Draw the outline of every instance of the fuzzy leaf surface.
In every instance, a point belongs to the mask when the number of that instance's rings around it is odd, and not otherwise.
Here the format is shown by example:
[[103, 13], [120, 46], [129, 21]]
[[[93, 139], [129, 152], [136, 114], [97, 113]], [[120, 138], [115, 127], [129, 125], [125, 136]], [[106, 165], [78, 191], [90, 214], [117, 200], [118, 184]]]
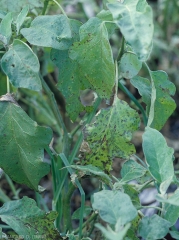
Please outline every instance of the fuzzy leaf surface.
[[130, 141], [132, 137], [132, 133], [138, 129], [140, 120], [136, 111], [129, 107], [127, 103], [117, 98], [116, 97], [113, 104], [110, 108], [102, 109], [96, 116], [96, 120], [93, 124], [87, 125], [84, 131], [84, 137], [89, 147], [87, 150], [81, 148], [82, 157], [84, 164], [91, 164], [102, 169], [106, 171], [110, 171], [113, 158], [115, 157], [119, 157], [124, 159], [128, 159], [135, 151], [135, 147]]
[[142, 143], [144, 153], [147, 163], [149, 167], [149, 170], [152, 176], [160, 183], [161, 183], [174, 176], [174, 170], [172, 156], [173, 158], [174, 151], [172, 148], [168, 147], [165, 139], [162, 134], [158, 131], [154, 129], [147, 127], [144, 134], [143, 135], [143, 145]]
[[13, 14], [9, 13], [2, 19], [0, 26], [0, 41], [3, 42], [4, 45], [7, 45], [8, 44], [12, 34], [11, 24], [13, 19], [12, 20], [12, 15]]
[[29, 6], [27, 5], [28, 6], [24, 6], [22, 10], [17, 17], [16, 22], [15, 20], [16, 28], [16, 33], [19, 34], [19, 31], [27, 15], [29, 10]]
[[122, 167], [121, 172], [122, 182], [128, 182], [132, 180], [134, 180], [141, 177], [146, 173], [146, 169], [141, 165], [136, 162], [137, 161], [131, 160], [129, 160], [125, 162]]
[[111, 47], [108, 38], [108, 33], [104, 22], [98, 18], [92, 18], [80, 27], [80, 42], [75, 42], [69, 50], [69, 55], [71, 59], [76, 61], [79, 65], [80, 73], [84, 80], [85, 77], [89, 83], [93, 86], [93, 90], [102, 98], [106, 98], [109, 99], [112, 93], [112, 89], [114, 85], [115, 75], [115, 69], [114, 64]]
[[148, 115], [151, 114], [150, 109], [153, 104], [153, 119], [150, 126], [155, 129], [159, 130], [162, 128], [169, 117], [172, 114], [176, 107], [175, 101], [171, 98], [175, 93], [176, 89], [173, 83], [169, 81], [168, 76], [165, 72], [161, 71], [150, 71], [155, 90], [155, 98], [153, 95], [152, 87], [150, 81], [147, 79], [137, 76], [132, 79], [131, 80], [132, 85], [137, 88], [139, 92], [142, 97], [142, 99], [147, 106], [146, 110]]
[[120, 218], [120, 220], [121, 226], [133, 220], [137, 215], [137, 211], [133, 205], [128, 195], [122, 192], [118, 191], [102, 190], [102, 191], [95, 193], [94, 193], [92, 206], [94, 210], [98, 210], [101, 218], [108, 223], [112, 224], [116, 224]]
[[171, 223], [171, 226], [173, 226], [176, 222], [179, 216], [179, 206], [176, 206], [168, 203], [164, 203], [163, 205], [163, 209], [162, 216], [163, 218]]
[[155, 214], [153, 216], [149, 217], [144, 217], [141, 221], [139, 225], [139, 229], [138, 230], [139, 236], [143, 237], [146, 240], [151, 240], [162, 239], [168, 233], [170, 225], [170, 223], [164, 219]]
[[37, 206], [35, 201], [34, 200], [27, 197], [23, 197], [22, 199], [13, 201], [10, 201], [4, 204], [0, 209], [0, 216], [1, 220], [10, 226], [17, 234], [22, 235], [26, 238], [23, 239], [29, 239], [38, 238], [38, 236], [45, 236], [43, 237], [48, 240], [55, 239], [53, 240], [61, 239], [59, 232], [55, 229], [54, 222], [58, 214], [56, 212], [52, 212], [46, 213], [39, 208]]
[[6, 12], [20, 12], [24, 6], [30, 5], [29, 6], [31, 10], [35, 8], [43, 8], [43, 2], [45, 1], [41, 0], [12, 0], [14, 1], [10, 0], [0, 0], [1, 11], [2, 10]]
[[179, 189], [177, 189], [171, 197], [167, 198], [166, 199], [163, 195], [157, 194], [155, 198], [157, 199], [157, 201], [164, 203], [166, 203], [177, 206], [179, 207]]
[[13, 180], [18, 183], [27, 185], [28, 187], [38, 191], [38, 184], [41, 178], [48, 173], [50, 169], [49, 164], [43, 162], [44, 148], [50, 143], [52, 136], [52, 131], [48, 128], [38, 126], [37, 123], [30, 119], [26, 113], [14, 102], [8, 100], [5, 94], [6, 99], [5, 101], [3, 96], [0, 100], [0, 166], [9, 176]]
[[146, 0], [124, 0], [123, 4], [119, 2], [106, 4], [109, 10], [110, 10], [116, 23], [120, 29], [126, 41], [129, 43], [136, 53], [141, 61], [146, 61], [150, 54], [152, 48], [153, 26], [153, 18], [152, 11], [151, 7], [147, 4]]
[[71, 31], [69, 21], [67, 17], [63, 15], [53, 15], [55, 16], [49, 15], [45, 15], [47, 16], [39, 16], [34, 19], [31, 24], [30, 28], [24, 28], [21, 30], [21, 34], [28, 40], [28, 42], [34, 45], [46, 47], [50, 47], [63, 50], [68, 49], [71, 44], [71, 36], [72, 38]]
[[119, 74], [121, 74], [121, 76], [127, 79], [130, 79], [137, 75], [140, 70], [142, 66], [142, 63], [135, 54], [131, 53], [124, 53], [120, 61], [119, 66]]
[[16, 39], [13, 43], [11, 47], [9, 49], [3, 56], [1, 60], [1, 66], [4, 72], [9, 78], [9, 80], [12, 84], [14, 86], [18, 88], [27, 88], [36, 91], [40, 91], [41, 89], [41, 82], [39, 76], [40, 65], [37, 57], [28, 45], [21, 41]]

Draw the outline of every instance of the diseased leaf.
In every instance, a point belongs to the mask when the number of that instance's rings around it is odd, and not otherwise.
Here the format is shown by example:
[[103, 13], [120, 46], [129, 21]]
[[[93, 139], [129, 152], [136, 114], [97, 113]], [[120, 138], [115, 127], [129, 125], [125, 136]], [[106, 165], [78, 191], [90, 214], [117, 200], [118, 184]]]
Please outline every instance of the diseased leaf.
[[1, 220], [10, 226], [17, 234], [22, 235], [23, 235], [25, 240], [39, 238], [39, 236], [44, 239], [49, 240], [53, 239], [55, 240], [62, 239], [62, 238], [57, 230], [54, 225], [54, 221], [56, 218], [58, 214], [56, 212], [52, 212], [46, 213], [37, 207], [36, 203], [34, 200], [27, 197], [23, 197], [22, 199], [13, 201], [10, 201], [4, 204], [0, 209], [0, 216]]
[[[93, 88], [86, 78], [81, 73], [81, 69], [76, 61], [71, 60], [69, 57], [68, 50], [60, 51], [61, 50], [52, 49], [51, 54], [51, 58], [52, 60], [59, 69], [59, 80], [57, 86], [64, 96], [66, 100], [66, 109], [72, 121], [75, 121], [79, 114], [81, 112], [85, 110], [88, 111], [90, 108], [90, 106], [88, 107], [83, 106], [81, 102], [79, 97], [80, 95], [80, 90], [88, 89], [89, 88]], [[82, 24], [78, 21], [74, 20], [70, 20], [70, 24], [72, 33], [72, 42], [75, 41], [79, 41], [79, 29], [81, 25]]]
[[34, 45], [46, 47], [50, 47], [61, 50], [65, 50], [68, 49], [71, 44], [72, 33], [71, 32], [69, 21], [67, 17], [63, 15], [53, 15], [55, 16], [49, 15], [45, 15], [47, 16], [39, 16], [34, 19], [31, 24], [30, 28], [24, 28], [21, 30], [21, 34], [28, 40], [28, 42]]
[[122, 177], [121, 181], [124, 182], [128, 182], [132, 180], [134, 180], [141, 177], [146, 173], [146, 169], [141, 165], [136, 162], [137, 161], [131, 160], [129, 160], [125, 162], [124, 163], [121, 170], [121, 177]]
[[142, 66], [142, 63], [135, 54], [131, 53], [124, 53], [119, 63], [119, 74], [121, 74], [121, 76], [127, 79], [130, 79], [137, 75], [140, 70]]
[[153, 216], [149, 217], [144, 217], [141, 221], [139, 225], [138, 234], [146, 240], [150, 240], [161, 239], [168, 233], [170, 225], [170, 223], [164, 219], [155, 214]]
[[[80, 29], [80, 42], [75, 42], [69, 50], [69, 57], [74, 60], [79, 64], [79, 70], [81, 75], [83, 79], [86, 78], [88, 82], [92, 85], [93, 89], [101, 98], [105, 98], [109, 99], [112, 93], [112, 89], [114, 85], [115, 75], [115, 69], [114, 64], [111, 47], [108, 39], [108, 35], [106, 27], [104, 22], [98, 18], [92, 18], [86, 22]], [[85, 85], [86, 80], [84, 80]]]
[[[156, 96], [153, 95], [152, 86], [149, 81], [150, 80], [137, 76], [132, 79], [131, 80], [132, 85], [137, 88], [139, 92], [142, 97], [142, 99], [147, 106], [147, 115], [151, 114], [150, 109], [152, 106], [153, 108], [153, 115], [154, 115], [150, 126], [155, 129], [160, 130], [163, 126], [168, 118], [172, 114], [176, 107], [175, 101], [169, 96], [171, 95], [172, 97], [175, 93], [176, 88], [172, 82], [170, 82], [166, 73], [162, 71], [151, 71], [151, 77], [152, 77], [151, 81], [153, 81], [155, 93], [154, 93]], [[152, 100], [152, 104], [151, 106], [151, 102]]]
[[147, 4], [146, 0], [141, 0], [139, 5], [139, 0], [126, 0], [122, 2], [124, 3], [119, 2], [111, 3], [107, 4], [108, 9], [110, 10], [116, 23], [120, 29], [126, 41], [129, 43], [136, 53], [141, 61], [146, 61], [150, 54], [152, 48], [153, 26], [153, 20], [152, 11], [151, 7]]
[[29, 9], [29, 5], [25, 6], [24, 6], [22, 10], [17, 17], [16, 22], [15, 20], [16, 28], [16, 32], [18, 36], [19, 32], [19, 31], [28, 13]]
[[52, 131], [48, 128], [38, 126], [37, 123], [30, 119], [27, 115], [15, 102], [15, 100], [8, 94], [0, 98], [0, 166], [9, 176], [13, 180], [18, 183], [27, 185], [29, 187], [37, 191], [38, 191], [38, 184], [41, 178], [48, 173], [50, 168], [48, 164], [43, 162], [43, 156], [44, 148], [50, 143], [52, 136]]
[[77, 165], [71, 165], [70, 167], [72, 168], [80, 171], [84, 173], [82, 174], [89, 175], [94, 175], [95, 177], [99, 177], [102, 181], [108, 184], [111, 184], [112, 182], [111, 178], [100, 169], [94, 166], [90, 165], [83, 166]]
[[120, 218], [120, 224], [123, 225], [133, 220], [137, 215], [137, 211], [133, 205], [128, 195], [122, 192], [118, 191], [102, 190], [102, 191], [95, 193], [94, 193], [92, 206], [94, 210], [98, 210], [99, 212], [100, 217], [106, 222], [112, 224], [116, 224]]
[[18, 88], [27, 88], [36, 91], [40, 91], [41, 89], [41, 82], [39, 76], [39, 71], [40, 67], [39, 62], [37, 56], [36, 56], [28, 45], [21, 41], [16, 39], [13, 43], [11, 47], [9, 49], [3, 56], [1, 60], [1, 66], [4, 72], [9, 78], [9, 79], [13, 86], [17, 87]]
[[154, 129], [147, 127], [144, 134], [143, 135], [143, 144], [142, 144], [145, 157], [149, 168], [148, 168], [152, 176], [160, 183], [161, 183], [173, 176], [174, 176], [174, 170], [172, 158], [174, 151], [172, 148], [168, 147], [165, 139], [161, 133]]
[[12, 14], [9, 12], [2, 20], [0, 26], [0, 41], [3, 42], [4, 45], [7, 45], [8, 44], [12, 34], [11, 24], [13, 19], [12, 18]]
[[91, 164], [104, 170], [108, 172], [111, 170], [112, 161], [114, 157], [119, 157], [125, 159], [129, 158], [135, 151], [135, 149], [133, 145], [130, 141], [132, 137], [132, 133], [137, 130], [140, 122], [137, 112], [129, 107], [127, 103], [117, 98], [116, 97], [113, 104], [110, 108], [102, 109], [96, 116], [96, 120], [93, 124], [87, 125], [84, 131], [84, 135], [85, 141], [88, 146], [87, 150], [80, 147], [82, 163], [87, 164]]
[[1, 11], [2, 10], [6, 12], [20, 12], [24, 6], [30, 5], [29, 6], [31, 11], [32, 10], [35, 8], [39, 8], [42, 9], [43, 7], [43, 2], [45, 1], [41, 0], [12, 0], [14, 1], [10, 0], [0, 0]]

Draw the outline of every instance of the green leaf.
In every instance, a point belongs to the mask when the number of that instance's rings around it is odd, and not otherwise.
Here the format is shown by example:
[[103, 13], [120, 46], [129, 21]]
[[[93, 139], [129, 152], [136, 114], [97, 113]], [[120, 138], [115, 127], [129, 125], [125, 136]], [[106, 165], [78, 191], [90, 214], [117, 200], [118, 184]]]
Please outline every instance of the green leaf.
[[4, 45], [7, 45], [8, 44], [12, 34], [11, 24], [13, 19], [12, 20], [12, 15], [13, 14], [9, 13], [2, 19], [0, 26], [0, 41], [3, 42]]
[[45, 1], [41, 0], [12, 0], [14, 1], [8, 0], [0, 0], [1, 11], [2, 10], [6, 12], [20, 12], [22, 9], [24, 7], [28, 5], [29, 5], [31, 11], [32, 10], [35, 8], [42, 8], [43, 6], [43, 2]]
[[114, 231], [111, 227], [107, 225], [107, 229], [100, 224], [98, 223], [99, 224], [95, 224], [95, 228], [96, 227], [101, 230], [101, 231], [108, 240], [123, 240], [125, 235], [126, 235], [127, 230], [130, 228], [130, 224], [128, 224], [124, 227], [121, 229], [117, 231]]
[[153, 108], [153, 114], [152, 118], [153, 118], [150, 126], [155, 129], [160, 130], [163, 126], [171, 114], [172, 114], [176, 107], [175, 101], [169, 96], [171, 95], [172, 97], [175, 93], [175, 89], [176, 91], [175, 85], [171, 82], [170, 82], [166, 73], [162, 71], [150, 71], [151, 76], [151, 80], [153, 83], [154, 87], [154, 91], [152, 91], [152, 84], [150, 84], [149, 80], [142, 78], [138, 76], [134, 77], [131, 81], [132, 85], [138, 89], [140, 94], [142, 97], [142, 99], [147, 106], [147, 115], [151, 114], [151, 112], [150, 108], [154, 107]]
[[141, 206], [139, 198], [138, 193], [131, 185], [127, 184], [124, 184], [126, 185], [123, 185], [124, 193], [125, 193], [129, 196], [131, 200], [133, 205], [135, 206], [133, 207], [139, 208]]
[[0, 161], [0, 166], [9, 176], [13, 180], [18, 183], [27, 185], [29, 187], [37, 191], [38, 191], [38, 184], [41, 178], [46, 175], [49, 171], [49, 164], [43, 162], [44, 148], [50, 143], [52, 136], [52, 131], [48, 128], [38, 126], [37, 123], [30, 119], [24, 111], [17, 105], [15, 101], [9, 93], [0, 98]]
[[169, 231], [170, 234], [172, 238], [178, 240], [179, 238], [179, 232], [177, 231]]
[[69, 57], [74, 60], [79, 64], [79, 70], [82, 78], [85, 79], [84, 82], [89, 82], [93, 86], [93, 90], [102, 98], [106, 98], [109, 99], [112, 93], [112, 89], [114, 85], [115, 75], [115, 69], [111, 47], [108, 39], [108, 35], [106, 27], [104, 22], [98, 18], [92, 18], [80, 28], [80, 42], [75, 42], [69, 50]]
[[134, 180], [141, 177], [145, 174], [147, 170], [141, 165], [136, 162], [137, 161], [131, 160], [129, 160], [125, 162], [124, 163], [121, 170], [121, 177], [122, 177], [121, 181], [124, 182], [128, 182], [132, 180]]
[[66, 16], [62, 15], [57, 15], [51, 16], [53, 15], [45, 16], [39, 16], [34, 19], [31, 24], [31, 28], [25, 28], [21, 29], [21, 34], [26, 38], [28, 42], [34, 45], [46, 47], [51, 47], [57, 49], [65, 50], [68, 49], [71, 44], [72, 33], [71, 32], [69, 20]]
[[100, 178], [100, 179], [108, 184], [111, 184], [112, 181], [110, 177], [106, 174], [99, 168], [96, 167], [92, 165], [81, 166], [79, 165], [71, 165], [70, 167], [72, 168], [80, 171], [84, 173], [83, 174], [87, 175], [91, 175], [91, 174], [95, 176]]
[[140, 70], [142, 66], [142, 63], [135, 54], [131, 53], [124, 53], [119, 63], [119, 73], [123, 78], [130, 79], [137, 75]]
[[58, 214], [56, 212], [52, 212], [46, 213], [40, 209], [36, 206], [36, 202], [34, 200], [27, 197], [23, 197], [22, 199], [8, 202], [3, 205], [0, 209], [0, 216], [1, 220], [10, 226], [17, 234], [22, 235], [23, 235], [25, 240], [28, 239], [38, 238], [39, 235], [47, 240], [56, 239], [62, 239], [59, 233], [56, 229], [53, 222], [56, 218]]
[[157, 199], [157, 201], [161, 202], [166, 203], [177, 206], [179, 207], [179, 189], [177, 189], [171, 197], [167, 198], [162, 195], [159, 194], [154, 197]]
[[104, 170], [108, 172], [111, 170], [112, 161], [114, 157], [119, 157], [125, 159], [129, 158], [135, 151], [134, 145], [130, 142], [133, 132], [138, 129], [139, 123], [139, 118], [137, 112], [129, 107], [127, 103], [117, 98], [116, 97], [112, 106], [101, 110], [96, 116], [96, 121], [90, 125], [86, 125], [86, 127], [84, 130], [84, 137], [89, 149], [83, 149], [81, 146], [81, 158], [84, 160], [82, 161], [85, 165], [87, 164], [91, 164]]
[[123, 225], [133, 220], [137, 215], [137, 211], [133, 205], [128, 195], [119, 191], [102, 190], [102, 191], [95, 193], [94, 192], [94, 197], [93, 201], [92, 206], [94, 210], [98, 210], [101, 218], [108, 223], [112, 224], [116, 224], [120, 217], [120, 221], [121, 225]]
[[13, 86], [17, 87], [18, 88], [27, 88], [36, 91], [40, 91], [41, 89], [41, 82], [39, 76], [39, 71], [40, 67], [39, 62], [37, 56], [36, 56], [28, 45], [21, 41], [16, 39], [13, 43], [9, 50], [3, 56], [1, 60], [1, 66], [4, 72], [9, 78], [9, 79]]
[[140, 5], [138, 0], [126, 0], [122, 3], [118, 2], [114, 3], [111, 3], [107, 4], [108, 9], [110, 10], [116, 23], [120, 29], [120, 30], [128, 44], [129, 43], [136, 53], [141, 61], [146, 61], [150, 54], [152, 48], [153, 26], [153, 20], [152, 11], [151, 7], [147, 4], [145, 0], [140, 1]]
[[171, 223], [171, 226], [173, 226], [176, 222], [179, 217], [179, 206], [171, 205], [173, 204], [164, 203], [163, 206], [162, 216], [163, 218]]
[[141, 221], [139, 225], [138, 234], [146, 240], [150, 240], [161, 239], [168, 233], [170, 225], [170, 223], [164, 219], [155, 214], [153, 216], [149, 217], [144, 217]]
[[29, 9], [29, 5], [25, 6], [24, 6], [22, 10], [17, 17], [16, 22], [15, 20], [16, 28], [16, 32], [18, 36], [19, 32], [19, 31], [28, 13]]
[[143, 135], [143, 145], [142, 143], [144, 153], [147, 163], [149, 167], [149, 170], [152, 176], [160, 183], [164, 182], [165, 181], [174, 175], [174, 171], [172, 157], [174, 153], [174, 151], [172, 148], [168, 147], [165, 139], [161, 133], [154, 129], [147, 127], [144, 134]]
[[[92, 209], [91, 207], [87, 206], [85, 206], [84, 209], [83, 214], [83, 218], [85, 218], [91, 213]], [[80, 215], [81, 208], [79, 208], [73, 213], [72, 218], [73, 219], [80, 219], [81, 216]]]
[[[81, 74], [81, 69], [76, 61], [71, 60], [69, 57], [68, 50], [64, 51], [60, 51], [55, 49], [52, 49], [51, 54], [51, 58], [52, 60], [59, 69], [59, 78], [57, 86], [64, 96], [66, 100], [66, 109], [72, 121], [75, 121], [79, 114], [81, 112], [85, 110], [87, 111], [91, 108], [83, 106], [80, 100], [80, 90], [83, 90], [89, 88], [93, 88], [86, 78], [86, 77]], [[70, 20], [70, 24], [72, 32], [72, 42], [75, 41], [79, 41], [79, 29], [81, 25], [82, 24], [78, 21], [74, 20]]]

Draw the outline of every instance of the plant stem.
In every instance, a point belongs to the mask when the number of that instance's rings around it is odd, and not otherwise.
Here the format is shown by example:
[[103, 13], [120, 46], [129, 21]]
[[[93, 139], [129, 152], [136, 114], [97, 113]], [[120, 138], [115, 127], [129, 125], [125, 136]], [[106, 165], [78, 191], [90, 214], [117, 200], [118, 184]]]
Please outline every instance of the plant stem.
[[145, 168], [148, 170], [148, 168], [147, 164], [143, 161], [136, 155], [134, 153], [133, 157], [134, 155], [143, 166]]
[[155, 180], [152, 179], [146, 182], [141, 186], [137, 189], [139, 193], [141, 191], [148, 185]]
[[45, 0], [44, 2], [44, 6], [42, 11], [42, 15], [45, 15], [47, 9], [48, 3], [51, 1], [49, 0]]
[[46, 93], [49, 98], [52, 109], [53, 112], [59, 125], [63, 130], [62, 135], [66, 135], [64, 136], [68, 137], [68, 133], [62, 117], [60, 112], [53, 94], [50, 89], [41, 75], [40, 76], [42, 84], [43, 87]]
[[7, 77], [7, 93], [10, 93], [10, 84], [8, 76]]
[[[86, 220], [87, 221], [83, 223], [82, 228], [83, 229], [84, 229], [86, 225], [95, 219], [98, 215], [97, 213], [93, 212], [91, 216]], [[77, 228], [74, 232], [74, 234], [77, 234], [79, 232], [79, 228]]]
[[124, 52], [125, 40], [123, 36], [122, 37], [122, 41], [121, 46], [117, 59], [117, 61], [121, 61], [120, 60]]
[[130, 92], [119, 80], [118, 86], [123, 92], [127, 94], [127, 95], [135, 104], [139, 109], [141, 112], [143, 117], [143, 121], [146, 127], [147, 125], [148, 120], [145, 112], [145, 111], [142, 106], [138, 101]]
[[55, 0], [51, 0], [57, 4], [63, 14], [68, 18], [68, 17], [61, 5]]
[[12, 181], [8, 175], [6, 173], [5, 175], [6, 179], [15, 197], [15, 199], [19, 199], [18, 193]]
[[63, 216], [64, 222], [64, 229], [66, 233], [68, 229], [68, 231], [71, 231], [72, 230], [71, 215], [71, 198], [73, 193], [76, 188], [75, 185], [70, 182], [70, 184], [68, 192], [66, 196], [65, 195], [63, 200], [64, 206], [63, 204], [64, 208], [64, 212], [63, 210], [64, 214]]

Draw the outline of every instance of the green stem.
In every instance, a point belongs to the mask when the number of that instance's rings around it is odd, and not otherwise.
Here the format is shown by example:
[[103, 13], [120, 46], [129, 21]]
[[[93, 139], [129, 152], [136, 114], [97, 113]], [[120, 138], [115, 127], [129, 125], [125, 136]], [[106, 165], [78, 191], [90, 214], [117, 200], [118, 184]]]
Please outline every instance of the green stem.
[[145, 190], [146, 186], [148, 186], [151, 182], [155, 181], [152, 179], [146, 182], [141, 186], [138, 188], [137, 187], [138, 192], [141, 192], [144, 188]]
[[162, 211], [164, 210], [159, 207], [153, 206], [141, 206], [137, 208], [137, 210], [144, 209], [148, 209], [153, 208], [160, 211]]
[[148, 170], [148, 168], [147, 164], [143, 161], [136, 155], [134, 153], [134, 155], [143, 166], [145, 168]]
[[69, 189], [67, 194], [68, 195], [64, 196], [63, 203], [64, 209], [63, 213], [64, 213], [63, 217], [64, 221], [64, 231], [67, 232], [67, 230], [70, 231], [72, 230], [71, 214], [71, 198], [73, 193], [76, 188], [74, 184], [70, 183]]
[[[91, 216], [87, 219], [85, 223], [83, 223], [82, 228], [83, 230], [86, 226], [87, 225], [95, 219], [98, 215], [97, 213], [93, 212]], [[78, 233], [79, 232], [79, 228], [78, 228], [74, 231], [74, 235]]]
[[61, 5], [55, 0], [52, 0], [53, 2], [57, 4], [62, 13], [68, 18], [68, 17]]
[[61, 126], [63, 130], [62, 136], [63, 135], [65, 135], [68, 139], [68, 133], [62, 117], [60, 112], [53, 94], [50, 89], [41, 75], [40, 76], [42, 84], [43, 87], [46, 93], [49, 98], [52, 109], [53, 112], [60, 127]]
[[130, 92], [119, 80], [118, 85], [118, 87], [132, 100], [139, 109], [141, 112], [143, 117], [143, 121], [145, 125], [146, 127], [147, 125], [148, 120], [144, 109], [140, 103], [138, 101]]
[[15, 199], [19, 199], [18, 193], [12, 181], [8, 175], [6, 173], [5, 175], [6, 179], [15, 197]]
[[47, 9], [48, 3], [51, 1], [49, 0], [45, 0], [44, 2], [44, 6], [42, 11], [42, 15], [45, 15]]
[[121, 46], [117, 59], [117, 61], [121, 61], [120, 60], [124, 52], [125, 42], [125, 40], [123, 36], [122, 37], [122, 41]]
[[7, 77], [7, 93], [10, 93], [10, 84], [8, 76]]

